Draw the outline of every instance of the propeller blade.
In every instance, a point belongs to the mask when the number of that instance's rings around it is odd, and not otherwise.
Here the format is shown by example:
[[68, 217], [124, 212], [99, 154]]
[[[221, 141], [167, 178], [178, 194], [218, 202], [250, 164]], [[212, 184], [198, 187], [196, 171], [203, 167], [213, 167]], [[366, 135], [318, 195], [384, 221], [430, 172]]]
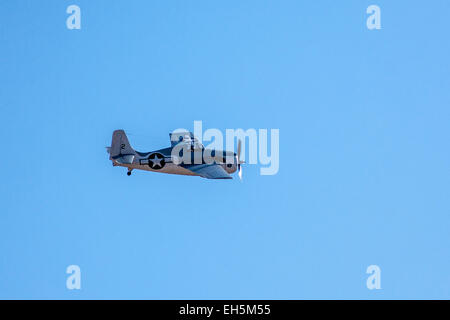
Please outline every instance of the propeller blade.
[[241, 181], [242, 181], [242, 170], [241, 163], [243, 163], [240, 158], [241, 150], [241, 140], [238, 140], [238, 144], [237, 151], [236, 161], [238, 169], [238, 174]]
[[240, 162], [241, 146], [241, 140], [238, 140], [237, 154], [238, 162]]

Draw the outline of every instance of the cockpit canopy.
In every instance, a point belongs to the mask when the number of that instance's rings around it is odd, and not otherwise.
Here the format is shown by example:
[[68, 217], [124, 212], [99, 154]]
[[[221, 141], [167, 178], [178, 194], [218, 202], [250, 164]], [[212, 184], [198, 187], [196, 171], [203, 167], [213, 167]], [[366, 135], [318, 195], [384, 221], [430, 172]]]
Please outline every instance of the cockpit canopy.
[[204, 146], [199, 141], [193, 134], [192, 132], [174, 132], [169, 134], [170, 136], [171, 143], [172, 147], [180, 143], [190, 144], [191, 148], [191, 149], [200, 150], [204, 149]]

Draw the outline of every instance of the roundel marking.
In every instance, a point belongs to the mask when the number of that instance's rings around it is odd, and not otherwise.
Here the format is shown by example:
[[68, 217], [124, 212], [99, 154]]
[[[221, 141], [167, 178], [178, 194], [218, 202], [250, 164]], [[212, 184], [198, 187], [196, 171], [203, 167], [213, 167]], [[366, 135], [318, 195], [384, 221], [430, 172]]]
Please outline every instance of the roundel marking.
[[164, 157], [161, 153], [153, 153], [149, 155], [148, 160], [148, 164], [152, 169], [157, 170], [161, 169], [165, 166], [165, 162]]

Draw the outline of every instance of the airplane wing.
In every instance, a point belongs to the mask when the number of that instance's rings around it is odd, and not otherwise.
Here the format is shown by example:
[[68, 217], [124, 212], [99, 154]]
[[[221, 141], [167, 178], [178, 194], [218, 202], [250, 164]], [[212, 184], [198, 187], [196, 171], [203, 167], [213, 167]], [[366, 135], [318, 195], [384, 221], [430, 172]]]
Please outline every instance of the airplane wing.
[[225, 171], [223, 167], [217, 164], [202, 164], [198, 165], [194, 165], [185, 168], [205, 178], [212, 179], [232, 179], [232, 177]]

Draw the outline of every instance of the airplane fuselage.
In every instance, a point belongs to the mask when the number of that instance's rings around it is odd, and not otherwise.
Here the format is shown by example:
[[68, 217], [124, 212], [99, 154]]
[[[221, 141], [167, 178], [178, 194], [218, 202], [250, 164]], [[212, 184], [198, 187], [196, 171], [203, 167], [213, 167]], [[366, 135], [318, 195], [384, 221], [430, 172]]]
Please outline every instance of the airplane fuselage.
[[[111, 159], [113, 162], [113, 166], [121, 166], [133, 170], [135, 169], [162, 173], [184, 175], [198, 176], [199, 175], [187, 169], [190, 165], [197, 164], [208, 164], [205, 160], [205, 152], [209, 155], [213, 154], [216, 160], [215, 162], [222, 166], [225, 171], [230, 174], [236, 172], [237, 166], [233, 152], [229, 152], [218, 150], [205, 149], [201, 150], [191, 151], [187, 158], [190, 158], [190, 161], [180, 163], [182, 155], [176, 159], [173, 158], [172, 153], [172, 148], [165, 148], [146, 153], [138, 152], [137, 151], [131, 163], [125, 163], [120, 161], [121, 156]], [[161, 161], [159, 161], [159, 165], [155, 165], [154, 161], [151, 160], [151, 157], [157, 158], [154, 155], [161, 155]], [[234, 160], [230, 163], [226, 163], [226, 157], [227, 155]]]

